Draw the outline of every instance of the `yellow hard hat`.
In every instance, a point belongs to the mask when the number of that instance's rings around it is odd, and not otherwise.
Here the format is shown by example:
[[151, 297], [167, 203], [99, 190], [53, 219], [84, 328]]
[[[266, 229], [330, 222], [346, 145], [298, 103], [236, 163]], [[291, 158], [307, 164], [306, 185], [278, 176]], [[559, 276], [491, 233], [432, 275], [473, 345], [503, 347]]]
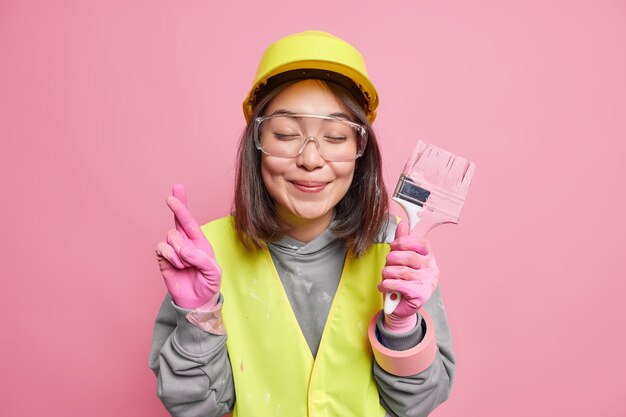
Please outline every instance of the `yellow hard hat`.
[[378, 104], [378, 94], [368, 77], [364, 59], [358, 50], [348, 43], [326, 32], [309, 30], [287, 36], [275, 42], [267, 48], [259, 64], [253, 85], [243, 103], [243, 112], [248, 123], [257, 98], [265, 89], [293, 79], [318, 78], [337, 82], [345, 86], [357, 98], [361, 97], [370, 123], [374, 121]]

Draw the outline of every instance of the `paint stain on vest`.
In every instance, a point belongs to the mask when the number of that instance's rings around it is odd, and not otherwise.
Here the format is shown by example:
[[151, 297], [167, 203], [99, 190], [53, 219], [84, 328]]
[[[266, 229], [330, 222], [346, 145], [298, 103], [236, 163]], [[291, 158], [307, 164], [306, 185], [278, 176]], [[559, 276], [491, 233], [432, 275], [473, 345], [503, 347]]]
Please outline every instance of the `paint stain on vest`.
[[240, 370], [243, 374], [244, 370], [244, 365], [243, 360], [241, 360], [240, 366]]
[[262, 303], [262, 302], [259, 296], [257, 295], [255, 290], [251, 289], [248, 292], [248, 293], [250, 296], [251, 297], [260, 303]]

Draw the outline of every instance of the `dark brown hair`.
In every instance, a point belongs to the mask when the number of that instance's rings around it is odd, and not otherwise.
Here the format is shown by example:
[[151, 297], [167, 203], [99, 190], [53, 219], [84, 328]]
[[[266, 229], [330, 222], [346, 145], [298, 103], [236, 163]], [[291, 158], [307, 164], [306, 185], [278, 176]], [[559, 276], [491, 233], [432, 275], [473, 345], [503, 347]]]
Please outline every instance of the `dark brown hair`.
[[[351, 184], [345, 196], [335, 207], [333, 232], [346, 243], [348, 250], [356, 257], [361, 256], [375, 240], [382, 227], [386, 227], [388, 203], [388, 195], [383, 181], [381, 157], [375, 134], [360, 101], [348, 92], [344, 86], [331, 82], [320, 80], [343, 104], [352, 114], [354, 121], [363, 125], [367, 131], [367, 144], [363, 155], [356, 160], [354, 176]], [[254, 119], [263, 113], [270, 101], [286, 88], [300, 80], [292, 80], [281, 84], [264, 93], [257, 101], [253, 112], [240, 140], [237, 156], [237, 166], [233, 214], [237, 235], [248, 250], [256, 250], [263, 247], [265, 241], [274, 241], [286, 232], [286, 226], [277, 213], [274, 202], [264, 185], [261, 173], [261, 152], [255, 146], [253, 138]]]

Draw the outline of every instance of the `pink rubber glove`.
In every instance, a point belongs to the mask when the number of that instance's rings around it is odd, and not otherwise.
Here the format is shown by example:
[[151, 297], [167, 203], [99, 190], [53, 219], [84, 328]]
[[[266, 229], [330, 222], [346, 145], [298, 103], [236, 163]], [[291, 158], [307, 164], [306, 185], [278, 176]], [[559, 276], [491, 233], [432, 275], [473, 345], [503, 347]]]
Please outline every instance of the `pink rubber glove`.
[[156, 250], [157, 258], [166, 286], [176, 305], [185, 308], [192, 309], [202, 306], [208, 308], [215, 306], [218, 302], [221, 279], [221, 270], [217, 263], [211, 246], [202, 231], [199, 225], [188, 210], [184, 187], [180, 184], [174, 184], [172, 191], [173, 196], [167, 198], [167, 204], [174, 214], [176, 228], [169, 231], [167, 237], [167, 242], [159, 242]]
[[439, 270], [429, 244], [426, 240], [410, 235], [409, 225], [405, 220], [398, 224], [396, 231], [395, 239], [391, 244], [391, 252], [387, 255], [386, 264], [382, 271], [382, 282], [377, 286], [382, 293], [397, 292], [402, 295], [401, 301], [391, 314], [385, 315], [384, 322], [385, 329], [394, 333], [404, 333], [415, 327], [417, 320], [416, 313], [431, 296], [438, 285], [439, 275]]

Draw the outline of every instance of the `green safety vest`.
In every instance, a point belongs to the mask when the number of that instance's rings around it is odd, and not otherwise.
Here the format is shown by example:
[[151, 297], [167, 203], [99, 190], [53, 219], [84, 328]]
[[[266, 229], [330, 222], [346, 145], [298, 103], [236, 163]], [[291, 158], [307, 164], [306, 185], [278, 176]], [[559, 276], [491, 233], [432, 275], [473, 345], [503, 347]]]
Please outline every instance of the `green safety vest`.
[[223, 318], [228, 337], [227, 348], [233, 373], [236, 398], [233, 416], [245, 417], [260, 416], [314, 417], [385, 416], [385, 411], [380, 404], [378, 391], [372, 373], [373, 357], [366, 329], [372, 317], [382, 309], [382, 295], [376, 290], [389, 248], [388, 244], [374, 244], [359, 260], [347, 255], [340, 281], [328, 315], [317, 355], [314, 359], [295, 316], [267, 248], [253, 252], [246, 250], [239, 240], [233, 227], [231, 217], [225, 217], [203, 225], [202, 229], [212, 246], [222, 271], [221, 291], [224, 297]]

